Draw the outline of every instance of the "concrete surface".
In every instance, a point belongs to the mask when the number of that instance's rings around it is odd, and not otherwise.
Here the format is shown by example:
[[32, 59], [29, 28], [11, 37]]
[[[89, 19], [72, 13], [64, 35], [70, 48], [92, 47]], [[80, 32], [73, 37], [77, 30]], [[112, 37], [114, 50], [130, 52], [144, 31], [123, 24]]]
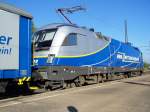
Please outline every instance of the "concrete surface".
[[0, 112], [150, 112], [150, 75], [145, 75], [138, 77], [134, 77], [130, 79], [126, 79], [120, 80], [104, 83], [97, 84], [84, 87], [76, 88], [69, 89], [43, 93], [38, 95], [28, 96], [19, 99], [1, 100], [0, 103]]

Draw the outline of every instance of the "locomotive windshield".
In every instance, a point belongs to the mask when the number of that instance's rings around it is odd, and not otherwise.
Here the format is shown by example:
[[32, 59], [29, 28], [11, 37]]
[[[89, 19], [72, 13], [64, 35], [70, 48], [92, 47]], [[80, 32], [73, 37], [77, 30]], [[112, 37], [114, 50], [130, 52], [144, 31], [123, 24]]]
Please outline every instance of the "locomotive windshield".
[[44, 30], [36, 32], [33, 37], [33, 40], [36, 50], [49, 49], [50, 45], [51, 47], [52, 41], [57, 30], [55, 29], [51, 29], [53, 30]]

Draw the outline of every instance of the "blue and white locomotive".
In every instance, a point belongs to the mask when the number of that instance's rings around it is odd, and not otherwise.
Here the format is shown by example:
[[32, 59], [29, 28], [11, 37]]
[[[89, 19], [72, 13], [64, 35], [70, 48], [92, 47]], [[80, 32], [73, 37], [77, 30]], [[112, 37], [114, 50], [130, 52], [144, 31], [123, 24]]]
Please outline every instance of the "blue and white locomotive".
[[141, 51], [137, 48], [128, 43], [124, 43], [109, 37], [104, 36], [100, 33], [94, 32], [94, 30], [81, 27], [75, 25], [67, 24], [58, 24], [54, 23], [56, 24], [51, 24], [43, 27], [37, 31], [34, 35], [34, 54], [33, 52], [34, 58], [34, 68], [40, 77], [42, 77], [45, 79], [53, 81], [56, 80], [73, 80], [77, 79], [82, 76], [87, 77], [85, 76], [90, 76], [98, 74], [104, 75], [105, 74], [114, 74], [119, 73], [130, 74], [134, 72], [137, 73], [142, 73], [143, 65], [143, 60]]

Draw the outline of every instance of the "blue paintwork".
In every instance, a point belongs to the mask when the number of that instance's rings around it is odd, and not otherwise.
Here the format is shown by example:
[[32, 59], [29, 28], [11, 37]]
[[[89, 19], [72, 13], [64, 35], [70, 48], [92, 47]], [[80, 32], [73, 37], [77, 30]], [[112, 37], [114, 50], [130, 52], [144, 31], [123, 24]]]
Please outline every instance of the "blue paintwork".
[[[16, 78], [19, 78], [31, 76], [31, 32], [32, 34], [31, 30], [32, 32], [31, 27], [32, 29], [31, 25], [32, 27], [31, 23], [31, 19], [21, 16], [20, 15], [19, 30], [19, 69], [17, 70], [0, 70], [0, 79]], [[22, 74], [21, 70], [25, 70], [27, 71], [26, 73], [28, 74]], [[28, 24], [28, 20], [29, 22], [29, 27]]]
[[[58, 66], [88, 66], [105, 67], [110, 67], [108, 66], [115, 67], [120, 67], [137, 68], [142, 68], [143, 66], [143, 60], [141, 56], [141, 52], [136, 48], [128, 44], [126, 44], [117, 40], [113, 39], [111, 39], [111, 41], [109, 45], [105, 48], [99, 52], [96, 53], [88, 56], [72, 58], [56, 58], [54, 59], [52, 64], [48, 64], [47, 62], [47, 58], [36, 58], [34, 59], [38, 60], [38, 65], [34, 66], [38, 68], [42, 66], [49, 66], [53, 65]], [[117, 58], [117, 54], [118, 52], [125, 53], [126, 55], [139, 58], [141, 60], [138, 62], [124, 62], [120, 59]]]
[[[19, 51], [19, 58], [20, 56], [19, 61], [19, 69], [20, 71], [22, 70], [26, 70], [27, 72], [26, 76], [25, 74], [21, 74], [21, 72], [20, 73], [20, 75], [19, 73], [20, 77], [27, 76], [31, 76], [31, 32], [32, 34], [31, 30], [32, 32], [31, 25], [31, 20], [25, 17], [21, 16], [20, 19], [20, 34], [19, 38], [20, 36], [19, 44], [20, 42], [19, 46], [20, 44]], [[29, 28], [28, 26], [29, 23]]]

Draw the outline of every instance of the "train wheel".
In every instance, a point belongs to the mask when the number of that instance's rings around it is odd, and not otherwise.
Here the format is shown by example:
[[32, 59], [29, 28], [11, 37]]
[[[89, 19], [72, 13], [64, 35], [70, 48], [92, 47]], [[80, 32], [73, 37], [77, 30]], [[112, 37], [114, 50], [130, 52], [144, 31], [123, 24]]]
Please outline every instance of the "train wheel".
[[100, 82], [102, 79], [99, 73], [97, 76], [97, 78], [96, 83], [100, 83]]
[[130, 78], [132, 73], [130, 72], [128, 73], [127, 74], [128, 78]]
[[51, 82], [50, 81], [46, 81], [45, 83], [45, 87], [44, 85], [45, 90], [52, 90]]
[[142, 76], [143, 75], [143, 71], [140, 71], [139, 74], [139, 76]]
[[6, 88], [8, 84], [8, 82], [6, 81], [0, 81], [0, 93], [5, 93], [6, 92]]
[[83, 86], [85, 83], [85, 77], [83, 76], [79, 76], [78, 80], [79, 78], [79, 86]]
[[6, 95], [11, 95], [16, 96], [20, 94], [20, 93], [24, 93], [21, 91], [24, 91], [20, 88], [22, 87], [20, 85], [19, 87], [16, 81], [9, 81], [7, 86], [6, 89]]
[[75, 82], [71, 82], [73, 83], [70, 83], [70, 88], [72, 88], [76, 87], [76, 86]]
[[114, 76], [111, 72], [110, 77], [111, 82], [114, 78], [113, 76]]
[[62, 89], [64, 89], [68, 88], [68, 83], [64, 81], [62, 83]]
[[104, 74], [99, 75], [101, 76], [101, 83], [105, 82], [104, 81]]
[[108, 82], [109, 77], [107, 72], [106, 75], [106, 79]]

